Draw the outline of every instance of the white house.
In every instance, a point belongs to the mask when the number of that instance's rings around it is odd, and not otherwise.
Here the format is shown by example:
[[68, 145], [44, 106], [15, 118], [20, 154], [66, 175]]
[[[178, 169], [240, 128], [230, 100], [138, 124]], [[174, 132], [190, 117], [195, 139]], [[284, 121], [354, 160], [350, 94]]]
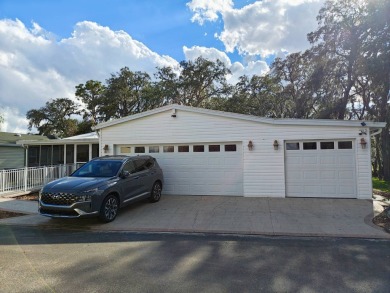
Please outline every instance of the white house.
[[149, 154], [156, 158], [164, 171], [165, 181], [163, 190], [165, 194], [185, 195], [223, 195], [259, 197], [325, 197], [370, 199], [372, 194], [370, 137], [379, 133], [386, 123], [353, 121], [288, 119], [271, 119], [184, 106], [174, 104], [97, 125], [101, 155], [126, 155]]

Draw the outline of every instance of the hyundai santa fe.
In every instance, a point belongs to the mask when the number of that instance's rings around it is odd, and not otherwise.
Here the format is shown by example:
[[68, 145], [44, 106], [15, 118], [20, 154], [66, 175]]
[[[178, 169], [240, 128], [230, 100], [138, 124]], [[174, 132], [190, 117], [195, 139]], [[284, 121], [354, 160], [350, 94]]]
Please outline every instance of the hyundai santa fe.
[[160, 201], [163, 184], [163, 173], [155, 158], [144, 155], [131, 157], [127, 156], [107, 156], [96, 158], [90, 161], [82, 166], [69, 176], [51, 182], [45, 185], [40, 192], [39, 197], [39, 213], [45, 216], [63, 218], [74, 218], [90, 216], [99, 216], [102, 221], [107, 222], [111, 222], [116, 218], [119, 208], [136, 201], [145, 198], [149, 198], [151, 202], [155, 202]]

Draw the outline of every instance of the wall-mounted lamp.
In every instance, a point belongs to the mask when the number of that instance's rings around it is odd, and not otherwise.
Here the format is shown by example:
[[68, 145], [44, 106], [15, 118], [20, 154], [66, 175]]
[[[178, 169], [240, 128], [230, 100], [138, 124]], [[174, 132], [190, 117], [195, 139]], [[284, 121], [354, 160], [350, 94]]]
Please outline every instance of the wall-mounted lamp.
[[176, 118], [176, 109], [172, 109], [171, 116], [171, 117]]
[[103, 149], [105, 153], [107, 153], [109, 149], [109, 147], [106, 143], [106, 145], [104, 145]]
[[248, 148], [251, 152], [253, 149], [254, 145], [252, 141], [250, 140], [248, 143]]
[[274, 140], [273, 144], [274, 150], [278, 150], [279, 146], [279, 144], [277, 140]]
[[364, 129], [361, 129], [359, 133], [359, 135], [366, 135], [367, 133], [368, 132]]
[[367, 143], [365, 139], [363, 138], [361, 138], [360, 142], [362, 149], [365, 149], [367, 145]]

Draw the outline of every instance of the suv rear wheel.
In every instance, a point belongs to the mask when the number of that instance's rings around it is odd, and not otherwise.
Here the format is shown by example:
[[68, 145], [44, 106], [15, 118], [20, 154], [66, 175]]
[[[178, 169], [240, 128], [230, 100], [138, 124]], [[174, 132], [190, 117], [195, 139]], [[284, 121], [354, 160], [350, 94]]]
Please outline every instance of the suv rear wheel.
[[113, 221], [116, 217], [118, 212], [119, 206], [118, 198], [116, 196], [112, 195], [108, 195], [104, 200], [101, 207], [99, 216], [102, 221], [107, 223]]
[[161, 197], [162, 189], [161, 183], [157, 181], [158, 182], [155, 182], [152, 188], [150, 200], [152, 203], [157, 202], [159, 201]]

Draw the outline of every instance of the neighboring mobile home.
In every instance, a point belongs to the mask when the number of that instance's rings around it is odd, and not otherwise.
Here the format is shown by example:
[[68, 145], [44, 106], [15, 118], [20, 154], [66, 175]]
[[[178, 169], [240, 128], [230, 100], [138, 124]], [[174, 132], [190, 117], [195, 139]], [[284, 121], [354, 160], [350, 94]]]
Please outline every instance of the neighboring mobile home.
[[23, 146], [17, 143], [18, 140], [33, 141], [31, 140], [38, 141], [49, 141], [49, 138], [45, 136], [25, 134], [14, 133], [6, 132], [0, 132], [0, 170], [7, 169], [12, 169], [23, 168], [25, 165], [26, 158], [25, 154], [25, 150]]
[[180, 195], [221, 195], [263, 197], [313, 197], [369, 199], [372, 195], [370, 137], [380, 132], [386, 123], [372, 122], [329, 120], [285, 119], [272, 119], [184, 106], [174, 104], [97, 125], [96, 129], [99, 133], [100, 155], [134, 155], [147, 153], [157, 158], [165, 174], [164, 193]]

